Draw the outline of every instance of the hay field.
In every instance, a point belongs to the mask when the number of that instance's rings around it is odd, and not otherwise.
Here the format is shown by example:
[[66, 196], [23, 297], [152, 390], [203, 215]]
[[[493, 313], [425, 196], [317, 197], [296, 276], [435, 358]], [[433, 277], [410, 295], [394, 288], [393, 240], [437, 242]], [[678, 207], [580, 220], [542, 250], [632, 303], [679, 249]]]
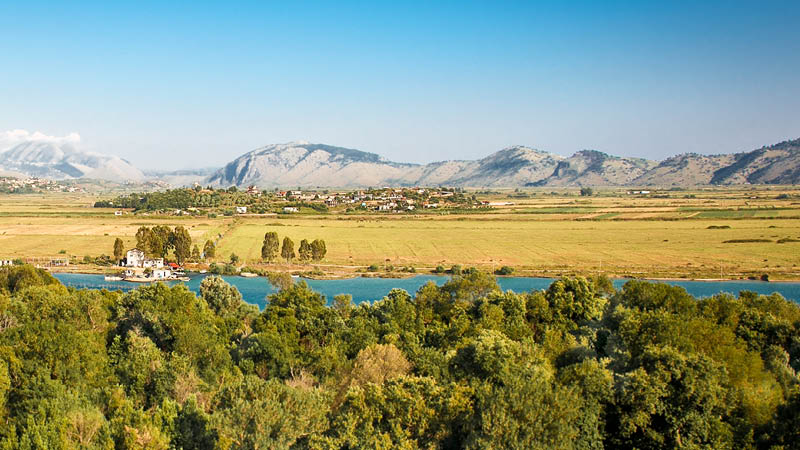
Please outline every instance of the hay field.
[[647, 220], [603, 221], [548, 220], [490, 221], [469, 218], [465, 220], [421, 219], [344, 221], [325, 219], [300, 219], [282, 220], [280, 227], [257, 221], [243, 221], [220, 240], [218, 255], [223, 258], [233, 253], [248, 261], [256, 261], [260, 255], [261, 240], [266, 231], [276, 231], [280, 237], [289, 236], [297, 245], [301, 239], [325, 239], [328, 249], [327, 262], [362, 266], [377, 263], [425, 266], [460, 264], [490, 267], [509, 265], [523, 269], [549, 271], [576, 271], [599, 270], [631, 274], [639, 273], [660, 274], [706, 273], [711, 276], [757, 271], [789, 273], [800, 272], [800, 243], [722, 243], [734, 239], [800, 239], [800, 220], [729, 220], [731, 229], [707, 229], [713, 225], [720, 225], [720, 220], [696, 220], [674, 221]]
[[[246, 263], [258, 263], [263, 233], [276, 230], [281, 238], [288, 235], [298, 246], [301, 239], [325, 239], [329, 253], [322, 266], [344, 270], [375, 264], [428, 268], [458, 264], [489, 269], [508, 264], [525, 273], [552, 274], [597, 271], [620, 275], [730, 277], [769, 273], [773, 278], [800, 279], [800, 242], [776, 243], [783, 239], [800, 240], [800, 194], [794, 190], [788, 199], [776, 200], [776, 191], [751, 191], [734, 189], [692, 192], [693, 198], [637, 198], [624, 195], [584, 198], [567, 193], [560, 196], [541, 196], [514, 201], [514, 205], [482, 213], [464, 214], [439, 214], [295, 215], [275, 217], [182, 217], [127, 214], [116, 218], [112, 210], [91, 208], [94, 196], [64, 194], [0, 196], [0, 258], [52, 256], [62, 251], [71, 256], [110, 254], [116, 237], [123, 238], [127, 246], [133, 246], [139, 225], [184, 225], [199, 245], [207, 239], [218, 240], [217, 260], [225, 260], [234, 252]], [[773, 242], [724, 243], [726, 240], [766, 239]], [[710, 230], [709, 226], [726, 226], [730, 228]]]

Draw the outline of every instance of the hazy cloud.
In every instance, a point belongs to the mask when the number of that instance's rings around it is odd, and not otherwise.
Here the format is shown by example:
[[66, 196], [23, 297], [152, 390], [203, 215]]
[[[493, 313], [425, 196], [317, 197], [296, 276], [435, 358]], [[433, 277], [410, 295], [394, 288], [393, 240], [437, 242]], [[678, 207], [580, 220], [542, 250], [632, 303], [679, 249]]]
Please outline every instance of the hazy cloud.
[[57, 144], [70, 144], [75, 145], [79, 143], [81, 139], [80, 135], [75, 132], [70, 133], [64, 136], [51, 136], [38, 131], [32, 132], [20, 129], [0, 132], [0, 151], [6, 150], [18, 144], [25, 142], [47, 142]]

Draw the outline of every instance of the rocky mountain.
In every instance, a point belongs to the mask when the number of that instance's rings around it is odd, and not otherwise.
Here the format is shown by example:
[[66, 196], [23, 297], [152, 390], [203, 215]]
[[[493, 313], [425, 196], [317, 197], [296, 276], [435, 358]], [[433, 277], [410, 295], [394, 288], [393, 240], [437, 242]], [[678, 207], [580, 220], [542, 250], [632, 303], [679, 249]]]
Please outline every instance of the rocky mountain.
[[477, 187], [566, 186], [686, 186], [716, 184], [795, 184], [800, 183], [800, 138], [745, 153], [707, 156], [691, 153], [675, 156], [660, 162], [639, 158], [619, 157], [593, 150], [582, 150], [567, 158], [562, 156], [522, 146], [509, 147], [477, 161], [455, 160], [438, 162], [422, 165], [391, 162], [375, 154], [334, 146], [296, 142], [266, 146], [244, 154], [210, 176], [206, 182], [220, 186], [299, 187], [331, 187], [439, 185]]
[[746, 183], [755, 184], [796, 184], [800, 182], [800, 138], [790, 141], [785, 141], [775, 145], [744, 153], [735, 154], [733, 163], [716, 171], [710, 181], [711, 184], [742, 184]]
[[144, 174], [138, 169], [125, 160], [119, 157], [90, 152], [80, 151], [71, 143], [33, 140], [19, 143], [4, 151], [0, 152], [0, 171], [54, 179], [85, 178], [98, 179], [114, 181], [140, 181], [145, 178]]
[[710, 184], [715, 172], [732, 164], [735, 159], [734, 155], [702, 155], [695, 153], [688, 153], [671, 157], [661, 162], [656, 166], [633, 180], [631, 184], [645, 186], [682, 186], [705, 185]]
[[306, 142], [293, 142], [285, 144], [274, 144], [251, 151], [237, 158], [209, 177], [208, 183], [224, 186], [234, 185], [243, 186], [255, 185], [261, 187], [289, 187], [300, 186], [305, 187], [324, 186], [328, 187], [351, 186], [372, 186], [413, 184], [414, 179], [412, 173], [420, 167], [416, 165], [389, 162], [376, 154], [350, 149], [319, 144], [310, 144]]
[[392, 162], [376, 154], [347, 148], [301, 142], [269, 145], [246, 153], [219, 169], [204, 169], [142, 172], [122, 158], [79, 150], [80, 137], [76, 134], [63, 137], [55, 137], [18, 130], [2, 135], [10, 145], [0, 146], [0, 175], [33, 176], [57, 179], [84, 178], [125, 182], [156, 181], [175, 186], [186, 186], [196, 182], [220, 186], [301, 187], [431, 186], [442, 185], [472, 187], [577, 186], [676, 186], [748, 184], [800, 184], [800, 138], [742, 153], [711, 155], [688, 153], [671, 157], [659, 162], [638, 158], [620, 157], [593, 150], [582, 150], [569, 157], [521, 146], [508, 147], [479, 160], [453, 160], [422, 164]]
[[521, 186], [530, 180], [544, 178], [564, 157], [523, 147], [510, 147], [477, 161], [445, 161], [423, 165], [391, 162], [375, 154], [345, 148], [302, 142], [293, 142], [286, 144], [276, 144], [254, 150], [239, 157], [218, 171], [207, 180], [211, 184], [226, 186], [234, 184], [239, 186], [280, 187], [295, 186], [310, 187], [426, 185], [499, 186]]
[[659, 163], [656, 167], [633, 180], [631, 184], [636, 185], [682, 186], [691, 185], [775, 184], [800, 184], [800, 139], [790, 140], [748, 152], [732, 154], [704, 155], [690, 153], [674, 156]]
[[433, 163], [418, 167], [411, 178], [415, 180], [412, 184], [421, 185], [446, 185], [491, 187], [522, 186], [532, 180], [539, 180], [549, 175], [564, 160], [562, 156], [521, 146], [515, 146], [504, 149], [477, 161], [447, 161]]
[[612, 156], [595, 150], [582, 150], [570, 157], [559, 162], [554, 171], [548, 176], [526, 184], [536, 186], [605, 186], [626, 185], [655, 167], [657, 163], [649, 160], [638, 158], [628, 158]]

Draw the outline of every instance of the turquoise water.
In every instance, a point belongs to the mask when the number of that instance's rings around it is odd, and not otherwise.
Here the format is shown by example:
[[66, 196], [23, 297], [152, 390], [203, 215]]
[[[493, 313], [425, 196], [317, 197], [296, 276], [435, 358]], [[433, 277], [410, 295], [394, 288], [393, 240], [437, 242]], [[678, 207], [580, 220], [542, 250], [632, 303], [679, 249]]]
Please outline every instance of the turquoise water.
[[[372, 278], [357, 278], [341, 280], [317, 280], [303, 279], [312, 289], [325, 295], [328, 300], [339, 294], [351, 294], [355, 303], [382, 299], [393, 288], [403, 289], [413, 294], [422, 286], [430, 280], [439, 285], [449, 280], [448, 276], [419, 275], [414, 277], [402, 279]], [[726, 292], [736, 295], [741, 291], [748, 290], [763, 294], [779, 293], [786, 298], [796, 302], [800, 301], [800, 282], [784, 283], [772, 283], [756, 281], [668, 281], [667, 283], [683, 287], [694, 297], [706, 297], [722, 292]], [[246, 278], [235, 276], [224, 276], [225, 281], [236, 287], [242, 294], [245, 301], [263, 308], [266, 301], [266, 296], [276, 291], [264, 277]], [[105, 281], [103, 275], [62, 273], [52, 274], [65, 285], [80, 288], [120, 290], [131, 290], [141, 285], [137, 283]], [[555, 279], [549, 278], [499, 277], [498, 282], [502, 289], [517, 292], [524, 292], [546, 289]], [[198, 292], [200, 283], [205, 275], [197, 275], [185, 284], [192, 290]], [[620, 288], [626, 280], [614, 280], [614, 286]]]

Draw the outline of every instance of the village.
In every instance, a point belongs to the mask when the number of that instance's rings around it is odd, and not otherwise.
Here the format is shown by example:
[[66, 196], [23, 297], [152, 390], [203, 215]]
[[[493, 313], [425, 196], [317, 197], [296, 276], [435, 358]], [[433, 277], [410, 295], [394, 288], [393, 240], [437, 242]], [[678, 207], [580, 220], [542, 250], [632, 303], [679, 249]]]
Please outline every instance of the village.
[[477, 199], [475, 195], [468, 195], [462, 188], [385, 187], [343, 191], [315, 190], [261, 190], [253, 185], [243, 190], [232, 187], [225, 189], [216, 189], [195, 184], [193, 188], [185, 188], [120, 196], [114, 199], [95, 202], [95, 207], [116, 208], [115, 215], [121, 215], [130, 212], [137, 214], [194, 215], [209, 214], [238, 215], [290, 214], [303, 213], [362, 213], [366, 212], [389, 213], [414, 213], [425, 210], [490, 208], [495, 205]]
[[47, 192], [58, 192], [81, 193], [86, 193], [85, 189], [70, 183], [66, 183], [45, 178], [31, 177], [24, 178], [10, 177], [0, 177], [0, 193], [26, 194], [30, 193]]

